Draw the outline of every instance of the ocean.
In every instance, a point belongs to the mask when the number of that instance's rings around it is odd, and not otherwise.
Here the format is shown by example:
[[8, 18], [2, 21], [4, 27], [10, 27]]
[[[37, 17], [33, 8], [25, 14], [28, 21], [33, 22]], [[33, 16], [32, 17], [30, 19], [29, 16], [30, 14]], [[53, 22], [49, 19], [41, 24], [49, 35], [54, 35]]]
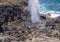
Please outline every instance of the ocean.
[[60, 13], [60, 0], [39, 0], [39, 5], [40, 3], [39, 7], [40, 5], [40, 10], [39, 8], [40, 13], [50, 13], [55, 15], [56, 13], [59, 17]]

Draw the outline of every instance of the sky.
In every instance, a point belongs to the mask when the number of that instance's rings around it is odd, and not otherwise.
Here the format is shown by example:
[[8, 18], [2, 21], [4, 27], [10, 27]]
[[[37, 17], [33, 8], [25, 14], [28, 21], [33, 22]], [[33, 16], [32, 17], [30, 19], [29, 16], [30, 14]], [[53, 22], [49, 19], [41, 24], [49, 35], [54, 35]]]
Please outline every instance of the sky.
[[56, 14], [60, 14], [60, 0], [39, 0], [40, 6], [40, 12], [43, 13], [47, 13]]

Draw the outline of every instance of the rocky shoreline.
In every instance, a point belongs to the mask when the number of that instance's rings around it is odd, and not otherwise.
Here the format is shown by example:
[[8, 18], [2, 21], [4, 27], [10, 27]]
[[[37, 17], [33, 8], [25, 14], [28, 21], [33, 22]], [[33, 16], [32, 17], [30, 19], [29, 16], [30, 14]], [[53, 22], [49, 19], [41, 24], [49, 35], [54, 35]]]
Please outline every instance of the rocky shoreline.
[[[0, 6], [0, 40], [1, 42], [3, 41], [3, 42], [60, 42], [60, 17], [56, 17], [56, 18], [49, 18], [49, 15], [41, 15], [40, 18], [42, 21], [39, 22], [42, 22], [42, 25], [43, 23], [46, 23], [44, 29], [40, 29], [41, 26], [39, 24], [35, 24], [31, 22], [31, 20], [30, 20], [30, 15], [29, 15], [29, 12], [27, 11], [28, 8], [27, 6], [28, 6], [28, 3], [27, 0], [23, 0], [23, 1], [21, 1], [19, 0], [19, 1], [17, 1], [16, 3], [14, 3], [15, 1], [13, 1], [11, 2], [11, 1], [8, 1], [6, 0], [6, 2], [5, 1], [2, 2], [7, 3], [8, 2], [9, 4], [8, 5], [7, 4], [5, 5], [0, 3], [1, 4]], [[10, 2], [10, 3], [9, 2]], [[12, 4], [11, 3], [12, 3]], [[13, 3], [14, 3], [14, 4]], [[42, 21], [43, 21], [43, 22]], [[39, 26], [38, 26], [39, 25]]]

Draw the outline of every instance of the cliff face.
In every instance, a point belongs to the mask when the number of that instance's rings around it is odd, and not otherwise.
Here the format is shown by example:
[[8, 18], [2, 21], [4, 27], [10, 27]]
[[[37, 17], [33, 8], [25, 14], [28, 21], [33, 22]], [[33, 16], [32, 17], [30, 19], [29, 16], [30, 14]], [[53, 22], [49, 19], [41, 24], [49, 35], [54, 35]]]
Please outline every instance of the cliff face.
[[3, 17], [6, 22], [7, 20], [7, 22], [9, 21], [20, 20], [18, 19], [22, 20], [26, 20], [23, 18], [27, 18], [28, 12], [27, 13], [28, 6], [27, 8], [28, 4], [27, 0], [0, 0], [0, 18]]
[[0, 0], [0, 5], [5, 5], [16, 4], [20, 4], [22, 2], [27, 2], [29, 0]]
[[[1, 32], [5, 30], [1, 29], [4, 28], [2, 27], [6, 28], [4, 27], [6, 24], [6, 27], [9, 23], [7, 22], [13, 22], [17, 20], [23, 21], [27, 20], [28, 14], [27, 10], [28, 6], [27, 8], [28, 4], [28, 0], [0, 0], [0, 24]], [[16, 23], [15, 22], [15, 24], [16, 24]], [[3, 25], [5, 25], [3, 26], [2, 25]]]

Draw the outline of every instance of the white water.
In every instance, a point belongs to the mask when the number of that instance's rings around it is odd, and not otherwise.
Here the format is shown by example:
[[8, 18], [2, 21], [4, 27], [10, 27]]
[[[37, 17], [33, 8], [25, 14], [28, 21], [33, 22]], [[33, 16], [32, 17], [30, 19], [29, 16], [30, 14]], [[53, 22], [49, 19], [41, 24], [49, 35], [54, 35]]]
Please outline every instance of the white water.
[[29, 0], [29, 5], [28, 5], [31, 16], [31, 20], [33, 24], [34, 23], [39, 22], [39, 14], [38, 16], [39, 10], [39, 4], [38, 0]]

